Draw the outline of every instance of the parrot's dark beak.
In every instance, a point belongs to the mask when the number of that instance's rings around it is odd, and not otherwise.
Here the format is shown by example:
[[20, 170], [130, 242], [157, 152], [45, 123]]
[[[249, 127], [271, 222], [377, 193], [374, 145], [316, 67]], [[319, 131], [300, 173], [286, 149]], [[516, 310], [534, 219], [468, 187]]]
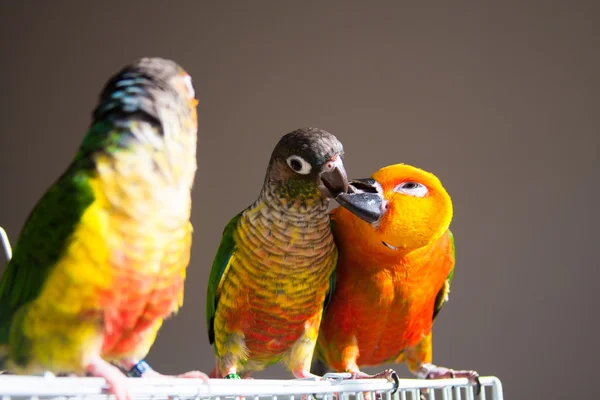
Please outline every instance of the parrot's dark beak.
[[323, 186], [321, 190], [324, 196], [334, 199], [339, 195], [348, 191], [348, 185], [349, 185], [345, 169], [340, 157], [336, 156], [334, 159], [330, 160], [322, 167], [320, 175], [321, 182]]
[[339, 194], [335, 199], [340, 205], [368, 223], [376, 226], [385, 212], [385, 200], [383, 196], [383, 191], [379, 183], [369, 177], [367, 179], [358, 179], [354, 180], [350, 183], [348, 192]]

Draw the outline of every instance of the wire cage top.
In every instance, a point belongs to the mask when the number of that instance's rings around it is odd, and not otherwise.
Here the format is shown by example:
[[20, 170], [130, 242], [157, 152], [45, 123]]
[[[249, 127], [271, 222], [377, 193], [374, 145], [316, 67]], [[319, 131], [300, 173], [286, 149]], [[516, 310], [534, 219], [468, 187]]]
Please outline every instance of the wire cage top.
[[[242, 397], [258, 400], [266, 399], [277, 400], [283, 399], [298, 400], [311, 397], [318, 400], [364, 398], [366, 394], [375, 394], [377, 399], [388, 400], [417, 400], [423, 398], [431, 400], [440, 399], [444, 400], [479, 399], [503, 400], [502, 384], [498, 378], [489, 376], [480, 378], [482, 386], [480, 395], [476, 395], [474, 387], [466, 378], [433, 380], [411, 379], [400, 379], [398, 387], [392, 382], [382, 379], [361, 379], [353, 380], [327, 379], [320, 381], [309, 379], [246, 379], [240, 380], [212, 379], [208, 385], [198, 379], [168, 378], [128, 378], [129, 389], [134, 399], [204, 399], [211, 400], [236, 399]], [[106, 382], [101, 378], [57, 377], [51, 376], [26, 376], [0, 375], [0, 400], [35, 400], [61, 398], [81, 398], [100, 400], [108, 398]]]

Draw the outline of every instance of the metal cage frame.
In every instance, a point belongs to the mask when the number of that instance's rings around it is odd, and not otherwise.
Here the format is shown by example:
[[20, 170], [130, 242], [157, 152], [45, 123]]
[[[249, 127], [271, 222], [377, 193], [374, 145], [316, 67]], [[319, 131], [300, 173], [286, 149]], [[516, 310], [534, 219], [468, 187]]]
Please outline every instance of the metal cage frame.
[[[418, 400], [422, 398], [430, 400], [475, 400], [503, 400], [502, 384], [498, 378], [492, 376], [480, 377], [482, 386], [480, 394], [476, 396], [474, 387], [466, 378], [430, 380], [416, 379], [400, 379], [398, 388], [393, 382], [382, 379], [360, 379], [354, 380], [326, 379], [318, 381], [311, 379], [245, 379], [239, 380], [213, 379], [207, 384], [198, 379], [172, 378], [128, 378], [128, 388], [133, 398], [137, 400], [147, 399], [156, 400], [170, 399], [189, 400], [237, 400], [243, 398], [247, 400], [300, 400], [304, 399], [331, 400], [362, 400], [366, 398], [386, 400]], [[109, 400], [108, 387], [103, 378], [79, 377], [34, 376], [0, 375], [0, 400], [25, 400], [62, 399], [73, 398], [91, 400]]]

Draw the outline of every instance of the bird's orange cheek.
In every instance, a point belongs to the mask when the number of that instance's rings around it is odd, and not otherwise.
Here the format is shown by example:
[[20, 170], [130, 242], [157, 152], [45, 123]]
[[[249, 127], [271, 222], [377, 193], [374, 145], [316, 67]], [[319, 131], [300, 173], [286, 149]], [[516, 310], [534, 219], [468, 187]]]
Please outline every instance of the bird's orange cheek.
[[381, 221], [380, 222], [378, 232], [379, 239], [393, 245], [400, 244], [404, 231], [403, 221], [407, 219], [403, 212], [392, 204], [388, 203], [388, 208]]

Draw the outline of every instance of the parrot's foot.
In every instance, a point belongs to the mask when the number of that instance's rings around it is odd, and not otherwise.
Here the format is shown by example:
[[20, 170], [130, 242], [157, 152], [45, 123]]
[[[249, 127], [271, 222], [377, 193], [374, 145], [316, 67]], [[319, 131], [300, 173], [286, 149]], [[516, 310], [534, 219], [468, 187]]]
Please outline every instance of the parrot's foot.
[[[360, 371], [355, 372], [351, 372], [351, 379], [385, 379], [391, 382], [395, 382], [395, 388], [391, 393], [392, 397], [397, 391], [399, 387], [399, 377], [397, 373], [392, 369], [387, 369], [376, 374], [370, 375]], [[371, 396], [369, 392], [364, 394], [365, 400], [371, 400]], [[382, 399], [381, 393], [376, 393], [375, 399], [378, 400]]]
[[200, 371], [195, 370], [186, 372], [182, 374], [174, 375], [165, 375], [158, 372], [154, 370], [150, 370], [142, 376], [143, 378], [164, 377], [170, 377], [190, 379], [201, 379], [207, 384], [210, 382], [209, 377], [204, 373]]
[[[328, 373], [324, 374], [322, 379], [335, 380], [337, 381], [353, 379], [386, 379], [391, 382], [395, 382], [395, 388], [391, 395], [395, 394], [398, 389], [399, 385], [399, 379], [398, 375], [395, 371], [391, 369], [387, 369], [379, 373], [372, 375], [365, 373], [361, 371], [350, 372], [336, 373]], [[370, 392], [364, 392], [363, 395], [365, 400], [373, 400]], [[380, 400], [382, 396], [380, 393], [376, 393], [375, 400]]]
[[[328, 378], [316, 375], [312, 373], [307, 369], [302, 368], [291, 371], [295, 378], [299, 380], [318, 381], [324, 380]], [[312, 398], [319, 400], [323, 398], [322, 395], [312, 394]], [[304, 394], [301, 396], [301, 400], [306, 400], [310, 398], [310, 395]]]
[[314, 374], [312, 374], [308, 369], [300, 368], [291, 371], [294, 376], [296, 379], [309, 380], [313, 380], [317, 381], [323, 379], [319, 376]]
[[376, 374], [370, 375], [361, 371], [354, 372], [350, 372], [350, 377], [345, 379], [386, 379], [391, 382], [395, 382], [396, 388], [392, 394], [396, 391], [399, 385], [399, 377], [397, 373], [392, 369], [388, 369], [383, 371]]
[[[211, 374], [211, 378], [214, 376], [219, 378], [226, 379], [240, 380], [244, 377], [242, 375], [242, 377], [237, 373], [237, 369], [233, 367], [232, 367], [228, 369], [226, 374], [225, 375], [221, 374], [221, 373], [217, 365], [216, 364]], [[246, 400], [246, 397], [242, 396], [238, 396], [234, 399], [237, 400]], [[246, 375], [250, 375], [252, 373], [248, 372], [247, 371]]]
[[216, 362], [212, 370], [209, 375], [209, 378], [215, 379], [219, 378], [220, 379], [253, 379], [251, 376], [254, 371], [247, 371], [243, 373], [238, 374], [237, 368], [231, 367], [227, 369], [225, 374], [221, 373], [218, 362]]
[[479, 379], [479, 375], [476, 371], [470, 370], [456, 370], [438, 366], [431, 364], [423, 364], [420, 369], [416, 374], [419, 378], [430, 379], [437, 379], [460, 378], [467, 378], [472, 384], [476, 386], [476, 395], [479, 395], [481, 391], [481, 384]]
[[109, 386], [108, 392], [116, 397], [117, 400], [132, 400], [132, 397], [128, 389], [127, 377], [116, 367], [105, 361], [98, 356], [91, 361], [86, 367], [87, 372], [94, 376], [104, 378]]
[[192, 379], [202, 379], [207, 385], [209, 382], [209, 377], [205, 373], [198, 371], [190, 371], [182, 374], [174, 375], [165, 375], [160, 373], [156, 371], [144, 360], [136, 362], [131, 360], [123, 360], [122, 363], [128, 371], [128, 375], [132, 377], [152, 378], [169, 377]]

